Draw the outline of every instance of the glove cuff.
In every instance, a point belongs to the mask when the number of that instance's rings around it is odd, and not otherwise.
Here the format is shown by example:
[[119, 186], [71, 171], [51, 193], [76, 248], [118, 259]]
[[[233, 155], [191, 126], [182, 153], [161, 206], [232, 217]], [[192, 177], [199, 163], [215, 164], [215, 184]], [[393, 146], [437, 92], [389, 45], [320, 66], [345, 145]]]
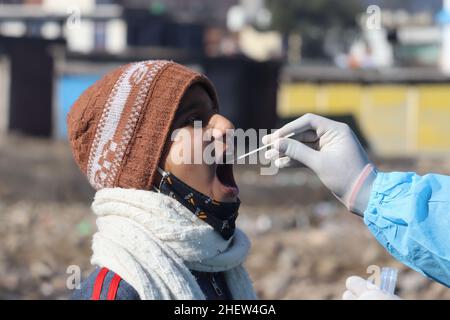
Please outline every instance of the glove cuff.
[[347, 209], [352, 212], [360, 216], [364, 216], [364, 211], [366, 210], [372, 189], [373, 183], [377, 175], [377, 171], [373, 164], [369, 163], [363, 169], [353, 185], [348, 201], [346, 205]]

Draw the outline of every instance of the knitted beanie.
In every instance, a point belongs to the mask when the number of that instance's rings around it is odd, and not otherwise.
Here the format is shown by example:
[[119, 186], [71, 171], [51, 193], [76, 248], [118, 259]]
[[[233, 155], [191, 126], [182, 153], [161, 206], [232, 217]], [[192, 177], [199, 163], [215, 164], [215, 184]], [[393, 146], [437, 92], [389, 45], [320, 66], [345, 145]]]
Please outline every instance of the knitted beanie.
[[150, 190], [154, 180], [156, 171], [177, 109], [181, 99], [189, 87], [197, 83], [202, 84], [209, 94], [216, 107], [218, 106], [215, 89], [210, 81], [203, 75], [176, 63], [169, 61], [156, 60], [133, 63], [118, 68], [110, 72], [87, 89], [72, 106], [67, 118], [68, 134], [74, 157], [76, 162], [93, 187], [97, 190], [107, 187], [117, 187]]

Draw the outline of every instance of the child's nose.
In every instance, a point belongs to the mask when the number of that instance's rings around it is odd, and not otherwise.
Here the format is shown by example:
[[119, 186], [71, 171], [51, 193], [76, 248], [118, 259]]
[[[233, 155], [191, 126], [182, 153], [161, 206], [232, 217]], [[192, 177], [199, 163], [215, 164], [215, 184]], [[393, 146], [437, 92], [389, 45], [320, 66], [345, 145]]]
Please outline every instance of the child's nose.
[[218, 158], [217, 160], [221, 159], [224, 152], [233, 152], [233, 149], [231, 145], [233, 142], [234, 128], [235, 128], [231, 121], [224, 117], [216, 113], [210, 120], [208, 126], [212, 131], [212, 135], [214, 138], [214, 140], [216, 155]]
[[219, 114], [215, 114], [210, 118], [208, 126], [216, 131], [217, 130], [223, 133], [221, 135], [225, 135], [227, 130], [231, 130], [235, 129], [233, 123], [223, 116]]
[[216, 142], [221, 142], [227, 144], [229, 139], [233, 138], [234, 132], [234, 126], [231, 121], [219, 114], [214, 114], [210, 119], [208, 125], [208, 129], [212, 130], [212, 136]]

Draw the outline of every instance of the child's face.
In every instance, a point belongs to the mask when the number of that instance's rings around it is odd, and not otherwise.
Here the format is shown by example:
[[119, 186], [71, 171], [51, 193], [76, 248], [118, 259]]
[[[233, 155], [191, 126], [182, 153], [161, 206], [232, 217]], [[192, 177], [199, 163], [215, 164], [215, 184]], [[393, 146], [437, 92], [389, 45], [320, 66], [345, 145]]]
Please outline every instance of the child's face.
[[[200, 164], [198, 160], [187, 163], [178, 163], [181, 161], [175, 161], [176, 157], [187, 152], [191, 155], [191, 159], [194, 159], [194, 145], [195, 147], [195, 152], [204, 151], [207, 146], [213, 143], [214, 147], [214, 155], [216, 159], [222, 159], [227, 148], [225, 141], [226, 130], [234, 129], [233, 124], [226, 118], [218, 114], [214, 107], [213, 102], [205, 89], [201, 85], [197, 84], [189, 88], [182, 99], [174, 120], [172, 130], [179, 129], [172, 138], [173, 142], [169, 140], [161, 165], [164, 170], [170, 172], [176, 176], [191, 187], [204, 194], [211, 197], [215, 200], [225, 202], [233, 202], [237, 200], [238, 190], [233, 175], [233, 169], [231, 164], [211, 164], [205, 163], [203, 156]], [[203, 138], [203, 133], [208, 131], [211, 133], [213, 138], [206, 141]], [[194, 121], [202, 121], [202, 127], [198, 127], [194, 128]], [[182, 134], [185, 138], [188, 131], [190, 139], [181, 138], [177, 139], [178, 135]]]

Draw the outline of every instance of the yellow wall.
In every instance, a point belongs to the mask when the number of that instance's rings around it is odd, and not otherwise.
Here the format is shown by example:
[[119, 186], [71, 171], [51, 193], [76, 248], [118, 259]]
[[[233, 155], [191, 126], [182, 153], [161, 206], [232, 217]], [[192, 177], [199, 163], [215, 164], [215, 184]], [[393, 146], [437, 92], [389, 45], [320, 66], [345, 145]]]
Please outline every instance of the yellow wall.
[[306, 83], [285, 83], [280, 86], [278, 106], [279, 117], [294, 117], [308, 112], [337, 115], [342, 114], [353, 114], [361, 129], [376, 153], [384, 156], [414, 155], [420, 153], [437, 154], [450, 153], [450, 84], [420, 84], [416, 85], [398, 84], [383, 84], [363, 85], [356, 83], [328, 83], [324, 84]]

